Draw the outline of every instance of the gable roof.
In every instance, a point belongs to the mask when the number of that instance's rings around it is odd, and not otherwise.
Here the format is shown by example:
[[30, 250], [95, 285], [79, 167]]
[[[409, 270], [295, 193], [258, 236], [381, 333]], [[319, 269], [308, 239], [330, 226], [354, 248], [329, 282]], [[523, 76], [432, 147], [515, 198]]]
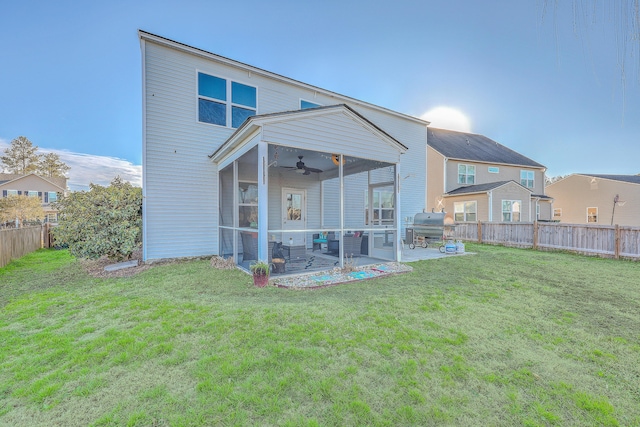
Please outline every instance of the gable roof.
[[34, 173], [30, 173], [25, 175], [0, 173], [0, 186], [16, 181], [20, 180], [29, 176], [33, 176], [60, 188], [64, 191], [66, 190], [66, 186], [67, 178], [63, 177], [43, 177]]
[[453, 190], [445, 194], [447, 196], [452, 196], [466, 194], [487, 192], [495, 189], [505, 185], [509, 183], [513, 183], [521, 187], [525, 190], [531, 192], [530, 190], [518, 183], [512, 180], [508, 180], [506, 181], [499, 181], [488, 183], [472, 185], [460, 187]]
[[617, 181], [636, 184], [640, 184], [640, 175], [618, 175], [596, 174], [577, 174], [586, 176]]
[[246, 142], [246, 136], [251, 135], [256, 129], [265, 124], [276, 121], [283, 120], [294, 120], [299, 118], [320, 116], [337, 112], [342, 112], [361, 124], [371, 132], [377, 134], [381, 139], [391, 145], [401, 153], [407, 152], [408, 148], [375, 124], [346, 104], [335, 104], [337, 105], [323, 106], [306, 109], [271, 113], [252, 116], [246, 119], [226, 141], [212, 153], [208, 156], [215, 161], [218, 160], [230, 152], [239, 144]]
[[541, 164], [536, 162], [504, 146], [493, 140], [482, 135], [433, 128], [428, 127], [427, 145], [431, 147], [447, 158], [482, 162], [524, 166], [539, 168], [546, 168]]

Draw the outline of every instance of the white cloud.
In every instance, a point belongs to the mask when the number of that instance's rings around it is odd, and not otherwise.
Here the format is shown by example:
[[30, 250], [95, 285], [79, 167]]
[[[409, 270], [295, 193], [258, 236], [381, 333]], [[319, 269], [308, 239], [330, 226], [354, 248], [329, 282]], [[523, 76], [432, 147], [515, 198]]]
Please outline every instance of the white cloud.
[[[58, 154], [61, 160], [71, 167], [68, 173], [68, 185], [71, 190], [88, 190], [91, 183], [107, 186], [116, 176], [120, 176], [123, 180], [127, 181], [136, 186], [142, 186], [142, 166], [133, 164], [130, 161], [113, 157], [93, 155], [53, 149], [39, 148], [39, 153], [47, 153], [52, 152]], [[0, 153], [10, 145], [9, 141], [0, 138]]]

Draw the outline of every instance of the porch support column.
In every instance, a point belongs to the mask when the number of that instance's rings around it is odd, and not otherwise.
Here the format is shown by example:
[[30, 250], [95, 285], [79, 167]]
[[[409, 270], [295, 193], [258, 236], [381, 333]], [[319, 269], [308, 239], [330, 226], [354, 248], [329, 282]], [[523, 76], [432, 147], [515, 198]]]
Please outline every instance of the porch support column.
[[400, 164], [396, 162], [395, 167], [395, 178], [394, 183], [395, 199], [394, 226], [396, 230], [396, 240], [395, 238], [396, 253], [395, 260], [399, 262], [401, 261], [402, 246], [401, 227], [401, 201], [400, 197], [401, 189], [400, 168]]
[[[238, 234], [237, 230], [239, 223], [239, 206], [238, 191], [239, 187], [238, 172], [238, 162], [236, 159], [232, 164], [232, 174], [233, 182], [232, 186], [233, 190], [233, 197], [232, 201], [233, 211], [233, 215], [232, 224], [234, 228], [233, 232], [232, 241], [232, 245], [233, 251], [232, 255], [237, 264], [239, 259], [236, 255], [239, 253], [239, 249]], [[222, 192], [220, 192], [220, 203], [222, 203]]]
[[344, 158], [343, 154], [339, 154], [339, 172], [340, 194], [340, 227], [339, 244], [340, 266], [342, 268], [344, 268], [344, 187], [343, 166]]
[[258, 260], [268, 262], [268, 143], [262, 140], [258, 141]]

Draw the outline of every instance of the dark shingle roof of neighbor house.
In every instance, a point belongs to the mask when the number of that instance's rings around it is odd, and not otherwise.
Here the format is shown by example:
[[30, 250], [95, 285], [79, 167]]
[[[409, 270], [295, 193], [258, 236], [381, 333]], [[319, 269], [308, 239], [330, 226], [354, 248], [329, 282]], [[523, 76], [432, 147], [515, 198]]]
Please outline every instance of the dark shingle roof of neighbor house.
[[427, 144], [447, 158], [494, 163], [526, 166], [544, 168], [542, 164], [536, 162], [504, 146], [493, 140], [482, 135], [432, 128], [428, 128]]
[[629, 183], [640, 184], [640, 175], [617, 175], [595, 174], [578, 174], [581, 175], [588, 176], [597, 178], [606, 179], [625, 182]]
[[512, 180], [508, 180], [506, 181], [500, 181], [488, 183], [465, 186], [457, 188], [445, 194], [448, 195], [458, 195], [463, 194], [483, 192], [492, 190], [506, 184], [510, 182], [516, 182]]

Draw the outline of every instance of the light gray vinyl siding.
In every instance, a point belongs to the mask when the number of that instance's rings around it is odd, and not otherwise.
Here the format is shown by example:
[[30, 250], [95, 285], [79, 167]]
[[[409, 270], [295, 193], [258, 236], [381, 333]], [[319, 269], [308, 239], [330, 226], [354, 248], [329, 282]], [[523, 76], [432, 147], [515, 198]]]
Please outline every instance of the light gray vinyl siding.
[[212, 148], [212, 141], [226, 139], [233, 130], [209, 125], [198, 124], [196, 118], [196, 96], [195, 61], [193, 57], [148, 43], [145, 48], [146, 144], [144, 148], [145, 168], [145, 242], [147, 259], [208, 255], [217, 253], [218, 189], [216, 167], [208, 158]]
[[[389, 144], [381, 143], [380, 139], [350, 117], [341, 112], [317, 117], [272, 123], [266, 124], [263, 128], [263, 139], [270, 143], [291, 146], [300, 146], [301, 141], [307, 146], [312, 146], [329, 153], [341, 153], [346, 155], [377, 160], [382, 159], [391, 162], [398, 161], [398, 150]], [[340, 141], [348, 141], [349, 145], [342, 145]]]
[[[197, 122], [197, 73], [201, 72], [257, 87], [257, 115], [299, 109], [299, 99], [303, 98], [322, 105], [347, 104], [408, 148], [407, 153], [400, 156], [400, 176], [409, 178], [403, 180], [401, 202], [402, 216], [413, 215], [425, 207], [426, 183], [426, 124], [369, 106], [355, 103], [349, 98], [325, 94], [300, 86], [198, 55], [165, 46], [144, 38], [145, 141], [143, 151], [145, 196], [144, 205], [144, 240], [146, 259], [155, 259], [216, 254], [218, 250], [218, 187], [216, 166], [207, 157], [227, 140], [235, 129]], [[346, 115], [342, 115], [333, 126], [310, 127], [306, 136], [317, 147], [324, 147], [328, 153], [339, 152], [365, 158], [372, 149], [371, 133]], [[285, 143], [290, 136], [284, 123], [264, 130], [264, 139]], [[397, 152], [392, 147], [386, 148], [378, 139], [376, 156], [387, 156], [386, 161], [393, 162]], [[332, 223], [336, 209], [328, 208], [339, 201], [325, 199], [324, 211], [326, 225]], [[337, 133], [350, 140], [349, 147], [335, 147], [331, 145], [331, 136]], [[308, 207], [309, 220], [320, 213], [319, 208], [312, 212]], [[363, 209], [353, 206], [353, 215], [361, 215]], [[272, 201], [270, 191], [270, 210], [281, 203]], [[309, 189], [307, 196], [308, 201], [314, 196]]]

